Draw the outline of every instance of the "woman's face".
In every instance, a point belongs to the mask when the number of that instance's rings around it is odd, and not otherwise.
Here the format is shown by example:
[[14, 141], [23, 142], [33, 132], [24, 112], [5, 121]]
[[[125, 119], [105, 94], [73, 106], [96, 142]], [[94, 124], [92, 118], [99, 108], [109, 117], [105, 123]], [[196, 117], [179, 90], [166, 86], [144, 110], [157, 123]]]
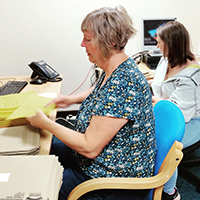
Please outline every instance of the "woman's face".
[[166, 46], [163, 40], [158, 36], [157, 37], [157, 48], [159, 48], [162, 52], [164, 57], [167, 57], [167, 53], [168, 54]]
[[101, 53], [99, 48], [94, 45], [95, 44], [94, 39], [92, 35], [91, 31], [84, 31], [83, 33], [84, 37], [82, 41], [81, 46], [86, 48], [86, 52], [89, 58], [90, 62], [94, 63], [98, 65], [98, 64], [103, 58], [102, 54]]

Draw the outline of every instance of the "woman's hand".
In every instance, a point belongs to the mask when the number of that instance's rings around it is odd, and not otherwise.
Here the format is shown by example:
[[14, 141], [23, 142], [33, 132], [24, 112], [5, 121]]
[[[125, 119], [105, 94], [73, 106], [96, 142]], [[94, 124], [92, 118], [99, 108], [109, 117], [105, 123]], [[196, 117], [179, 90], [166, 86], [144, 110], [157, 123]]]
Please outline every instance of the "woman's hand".
[[52, 104], [55, 104], [57, 108], [65, 108], [73, 104], [78, 103], [82, 103], [87, 96], [91, 93], [94, 88], [95, 87], [90, 87], [90, 88], [80, 93], [73, 95], [66, 96], [62, 95], [59, 95], [54, 99], [47, 104], [46, 107]]
[[46, 122], [49, 120], [50, 120], [40, 109], [36, 114], [36, 115], [28, 117], [26, 117], [26, 120], [30, 122], [31, 125], [42, 129], [45, 129]]
[[155, 104], [159, 101], [164, 99], [154, 96], [152, 96], [152, 100], [153, 104]]
[[153, 81], [153, 79], [147, 81], [149, 85], [150, 87]]
[[72, 104], [72, 102], [70, 96], [58, 95], [57, 97], [48, 103], [45, 107], [46, 107], [52, 104], [55, 104], [57, 108], [65, 108]]

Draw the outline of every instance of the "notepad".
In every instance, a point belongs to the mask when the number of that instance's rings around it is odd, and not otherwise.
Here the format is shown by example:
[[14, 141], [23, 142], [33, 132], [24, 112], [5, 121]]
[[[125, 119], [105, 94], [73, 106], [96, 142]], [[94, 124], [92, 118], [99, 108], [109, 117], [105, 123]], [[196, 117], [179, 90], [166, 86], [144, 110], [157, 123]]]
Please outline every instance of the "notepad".
[[53, 104], [49, 105], [51, 106], [45, 107], [47, 103], [48, 103], [53, 99], [51, 98], [50, 98], [38, 95], [37, 93], [32, 90], [27, 92], [22, 93], [0, 96], [0, 127], [6, 127], [10, 126], [23, 125], [28, 123], [28, 122], [25, 117], [31, 116], [36, 114], [39, 109], [43, 111], [47, 116], [49, 116], [51, 111], [55, 108], [55, 104]]

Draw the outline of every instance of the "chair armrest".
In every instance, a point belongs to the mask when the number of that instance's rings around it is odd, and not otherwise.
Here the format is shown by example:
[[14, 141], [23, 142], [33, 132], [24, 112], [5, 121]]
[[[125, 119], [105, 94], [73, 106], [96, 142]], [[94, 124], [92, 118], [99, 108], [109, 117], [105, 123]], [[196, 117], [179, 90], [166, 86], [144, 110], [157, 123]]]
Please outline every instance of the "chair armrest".
[[183, 154], [181, 150], [183, 145], [179, 141], [175, 141], [162, 164], [160, 169], [157, 175], [152, 177], [144, 178], [98, 178], [89, 180], [82, 183], [75, 188], [73, 189], [68, 198], [68, 200], [72, 200], [77, 199], [84, 194], [91, 191], [101, 189], [150, 189], [160, 187], [162, 186], [170, 179], [181, 160], [183, 156]]

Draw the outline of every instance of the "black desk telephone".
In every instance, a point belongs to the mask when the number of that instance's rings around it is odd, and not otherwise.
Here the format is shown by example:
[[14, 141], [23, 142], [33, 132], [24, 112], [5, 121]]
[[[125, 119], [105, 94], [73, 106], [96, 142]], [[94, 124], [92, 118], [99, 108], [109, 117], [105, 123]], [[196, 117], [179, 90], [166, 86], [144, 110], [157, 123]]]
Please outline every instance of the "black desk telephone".
[[41, 61], [35, 62], [31, 62], [31, 64], [29, 64], [29, 66], [33, 71], [32, 75], [31, 76], [32, 80], [29, 82], [32, 84], [39, 84], [46, 83], [48, 81], [53, 82], [57, 82], [62, 80], [58, 72], [57, 72], [45, 62], [43, 60]]

